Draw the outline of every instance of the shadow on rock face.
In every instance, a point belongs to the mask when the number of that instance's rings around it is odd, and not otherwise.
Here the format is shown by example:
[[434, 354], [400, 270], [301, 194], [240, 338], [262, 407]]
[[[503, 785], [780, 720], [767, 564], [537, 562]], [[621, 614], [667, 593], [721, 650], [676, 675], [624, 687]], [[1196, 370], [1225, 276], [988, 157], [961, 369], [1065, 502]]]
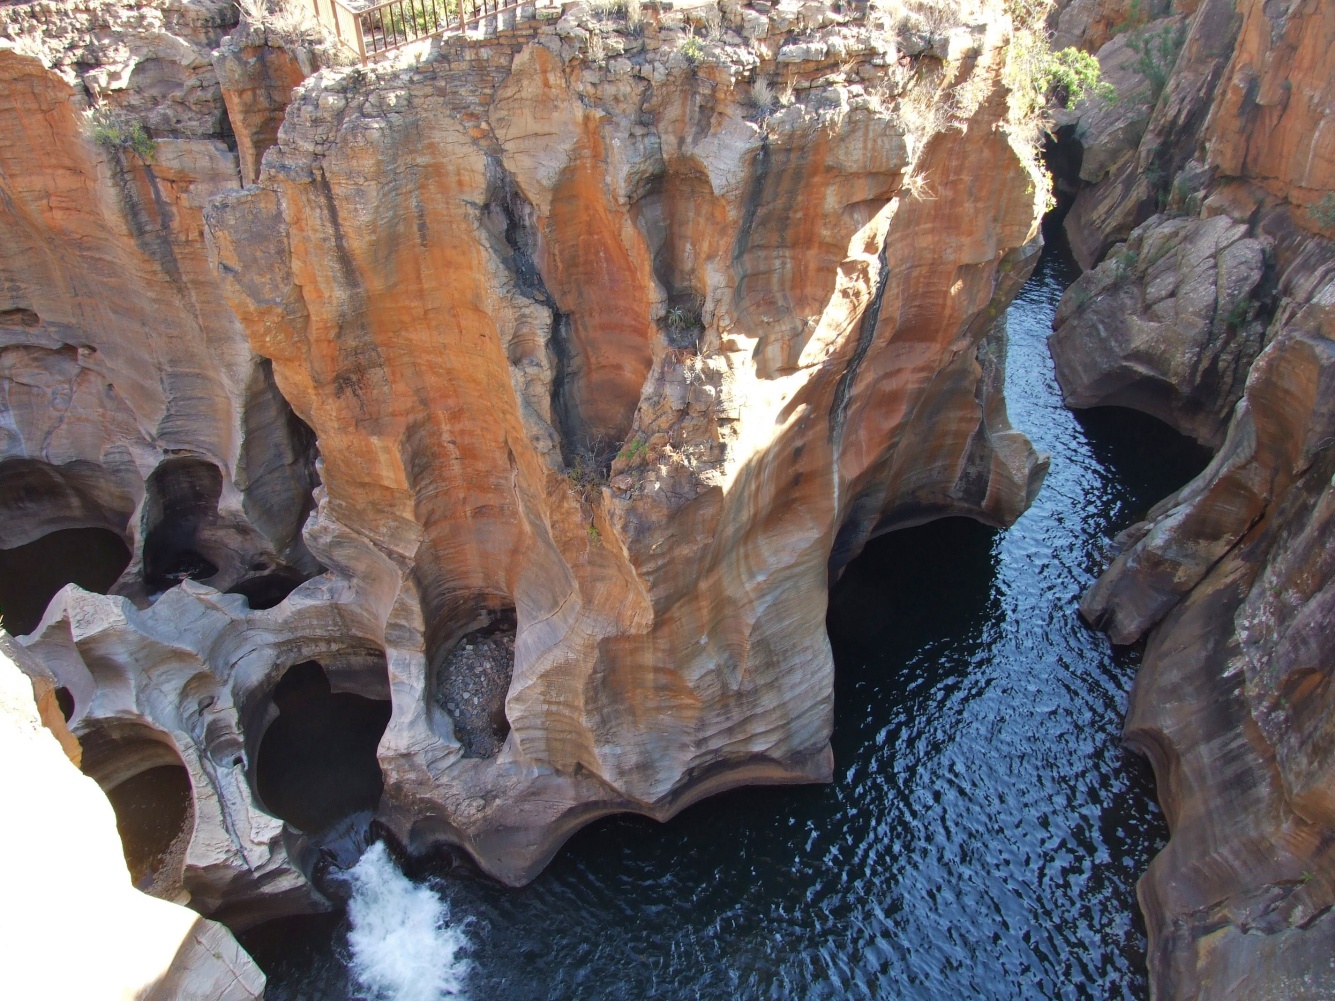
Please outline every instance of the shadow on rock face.
[[436, 704], [451, 720], [455, 736], [464, 747], [464, 757], [489, 758], [499, 753], [510, 731], [510, 724], [505, 712], [505, 702], [513, 675], [517, 626], [516, 614], [512, 608], [489, 614], [490, 623], [466, 634], [451, 647], [436, 655], [436, 667], [433, 673], [433, 698]]
[[217, 564], [199, 551], [199, 535], [206, 522], [215, 519], [222, 486], [222, 473], [214, 464], [193, 458], [176, 458], [162, 463], [149, 477], [144, 519], [143, 573], [146, 586], [156, 590], [164, 590], [178, 584], [183, 579], [207, 580], [218, 572]]
[[258, 610], [270, 609], [278, 605], [298, 586], [307, 578], [292, 570], [279, 570], [272, 573], [243, 580], [229, 589], [228, 593], [244, 595], [251, 609]]
[[869, 542], [859, 557], [849, 564], [838, 584], [831, 591], [827, 624], [837, 661], [876, 663], [884, 657], [886, 648], [912, 649], [937, 636], [952, 635], [984, 616], [996, 578], [996, 561], [993, 549], [998, 531], [969, 518], [951, 517], [888, 533]]
[[178, 764], [154, 767], [127, 779], [108, 791], [107, 795], [114, 809], [124, 852], [134, 885], [145, 892], [170, 899], [178, 888], [191, 830], [192, 792], [187, 770]]
[[384, 783], [375, 751], [391, 715], [391, 702], [331, 690], [329, 678], [321, 664], [309, 660], [289, 668], [275, 687], [271, 698], [279, 713], [262, 736], [256, 766], [256, 791], [268, 810], [297, 829], [308, 834], [323, 833], [354, 813], [376, 810]]
[[130, 553], [121, 538], [110, 530], [95, 528], [79, 528], [55, 531], [25, 545], [0, 550], [0, 605], [5, 629], [12, 635], [27, 634], [36, 628], [53, 596], [67, 584], [74, 583], [89, 591], [106, 594], [129, 563]]
[[186, 850], [194, 828], [193, 793], [189, 774], [168, 736], [141, 722], [130, 720], [100, 720], [82, 724], [75, 730], [83, 749], [82, 770], [102, 786], [115, 812], [125, 859], [135, 886], [149, 894], [166, 899], [181, 899], [184, 893], [182, 883]]

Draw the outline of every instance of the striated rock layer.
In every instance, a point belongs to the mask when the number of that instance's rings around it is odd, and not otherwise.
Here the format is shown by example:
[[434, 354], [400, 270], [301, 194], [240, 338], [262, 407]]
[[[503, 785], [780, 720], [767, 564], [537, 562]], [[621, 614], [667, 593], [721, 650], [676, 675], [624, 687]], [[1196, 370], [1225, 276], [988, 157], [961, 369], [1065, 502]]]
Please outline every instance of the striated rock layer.
[[[263, 745], [354, 716], [377, 731], [330, 745], [341, 753], [378, 736], [379, 775], [363, 804], [413, 851], [460, 845], [487, 871], [514, 884], [531, 879], [577, 826], [617, 810], [664, 818], [703, 796], [744, 783], [829, 780], [833, 665], [824, 627], [827, 586], [872, 534], [951, 514], [1007, 525], [1031, 502], [1047, 463], [1005, 419], [1003, 310], [1033, 265], [1045, 189], [1004, 86], [1011, 21], [997, 6], [981, 5], [940, 37], [925, 38], [819, 5], [781, 4], [771, 12], [652, 9], [634, 26], [572, 6], [481, 39], [440, 39], [385, 66], [322, 71], [297, 85], [310, 53], [218, 38], [222, 7], [165, 1], [119, 24], [116, 52], [66, 50], [52, 4], [15, 8], [0, 56], [0, 100], [0, 304], [9, 404], [0, 480], [7, 548], [60, 527], [101, 526], [122, 536], [134, 555], [108, 597], [67, 586], [25, 643], [68, 692], [87, 770], [111, 786], [164, 763], [185, 768], [193, 805], [177, 881], [197, 909], [239, 926], [323, 903], [310, 881], [320, 849], [341, 851], [330, 832], [286, 823], [269, 808], [330, 776], [286, 775]], [[93, 99], [151, 126], [155, 155], [89, 130], [83, 113]], [[507, 683], [459, 651], [514, 649]], [[152, 102], [133, 83], [152, 64]], [[211, 114], [164, 118], [178, 104]]]
[[[1127, 741], [1150, 756], [1173, 837], [1139, 885], [1149, 930], [1152, 987], [1156, 998], [1322, 998], [1335, 993], [1335, 797], [1335, 691], [1330, 676], [1335, 657], [1335, 274], [1335, 7], [1317, 2], [1223, 4], [1205, 0], [1193, 11], [1173, 12], [1140, 30], [1153, 35], [1188, 13], [1165, 88], [1147, 109], [1145, 137], [1129, 152], [1117, 152], [1125, 134], [1101, 128], [1107, 111], [1087, 111], [1073, 128], [1076, 139], [1110, 142], [1093, 161], [1125, 165], [1088, 173], [1066, 226], [1090, 265], [1109, 247], [1106, 257], [1071, 288], [1058, 311], [1052, 345], [1063, 390], [1072, 406], [1119, 405], [1145, 410], [1217, 449], [1210, 467], [1117, 540], [1121, 553], [1082, 601], [1083, 614], [1122, 644], [1148, 638], [1127, 721]], [[1109, 41], [1099, 58], [1117, 54]]]

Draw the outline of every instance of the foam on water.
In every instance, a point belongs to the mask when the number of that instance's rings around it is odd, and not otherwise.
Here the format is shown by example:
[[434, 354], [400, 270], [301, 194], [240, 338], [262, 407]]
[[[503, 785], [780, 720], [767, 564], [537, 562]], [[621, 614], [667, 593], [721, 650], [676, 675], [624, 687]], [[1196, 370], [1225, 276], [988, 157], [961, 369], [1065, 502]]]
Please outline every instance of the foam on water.
[[428, 886], [414, 884], [401, 873], [382, 842], [371, 846], [349, 873], [354, 891], [347, 910], [351, 926], [347, 937], [352, 952], [352, 970], [360, 983], [376, 1001], [433, 1001], [462, 997], [468, 963], [462, 956], [469, 943], [460, 928], [451, 925], [448, 905]]

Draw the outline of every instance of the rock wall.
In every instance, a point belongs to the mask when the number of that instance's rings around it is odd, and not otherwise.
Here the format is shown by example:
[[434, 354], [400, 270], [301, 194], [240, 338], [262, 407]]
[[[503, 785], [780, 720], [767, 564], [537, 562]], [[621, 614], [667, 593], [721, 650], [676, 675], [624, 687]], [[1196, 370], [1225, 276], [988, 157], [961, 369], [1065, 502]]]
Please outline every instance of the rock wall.
[[[237, 926], [325, 904], [311, 882], [330, 832], [296, 830], [264, 806], [257, 772], [290, 668], [317, 662], [329, 693], [392, 703], [377, 755], [385, 783], [375, 816], [413, 851], [457, 845], [499, 879], [528, 881], [580, 824], [618, 810], [664, 818], [699, 798], [743, 783], [829, 780], [833, 666], [824, 627], [827, 586], [872, 534], [950, 514], [1006, 525], [1033, 499], [1047, 463], [1005, 419], [1003, 310], [1035, 262], [1045, 188], [1003, 84], [1011, 23], [998, 4], [965, 11], [958, 26], [923, 35], [816, 4], [686, 11], [653, 6], [639, 25], [573, 5], [482, 39], [439, 39], [386, 65], [307, 72], [301, 51], [221, 36], [224, 6], [164, 0], [115, 25], [115, 72], [101, 50], [67, 53], [52, 4], [12, 8], [0, 54], [0, 91], [38, 96], [0, 102], [0, 231], [26, 239], [0, 261], [11, 421], [7, 470], [54, 482], [25, 523], [24, 539], [83, 518], [121, 533], [135, 555], [109, 597], [66, 587], [25, 645], [68, 691], [86, 768], [112, 782], [167, 762], [189, 774], [193, 820], [177, 880], [196, 908]], [[120, 108], [121, 140], [97, 133], [84, 111], [101, 100]], [[157, 150], [144, 156], [133, 145], [133, 122], [145, 122]], [[481, 665], [479, 652], [514, 649], [513, 663]], [[152, 101], [132, 83], [152, 62]], [[209, 115], [163, 117], [178, 104]], [[78, 17], [123, 17], [98, 6]]]
[[[1071, 287], [1058, 312], [1052, 346], [1067, 402], [1077, 406], [1120, 405], [1145, 410], [1217, 449], [1210, 467], [1117, 540], [1120, 553], [1083, 601], [1082, 612], [1121, 644], [1148, 638], [1127, 721], [1127, 741], [1151, 757], [1173, 837], [1139, 885], [1151, 938], [1151, 982], [1157, 998], [1318, 998], [1335, 990], [1329, 959], [1335, 949], [1335, 817], [1330, 792], [1335, 755], [1331, 671], [1335, 658], [1330, 509], [1335, 468], [1335, 124], [1335, 9], [1317, 2], [1216, 4], [1208, 0], [1137, 29], [1145, 36], [1184, 25], [1166, 85], [1147, 113], [1144, 137], [1129, 151], [1096, 148], [1101, 135], [1124, 147], [1125, 135], [1097, 128], [1107, 110], [1082, 113], [1071, 134], [1095, 143], [1094, 160], [1124, 164], [1087, 177], [1066, 224], [1074, 246], [1094, 268]], [[1116, 39], [1099, 56], [1116, 56]]]
[[[50, 697], [52, 686], [39, 664], [24, 665], [37, 679], [26, 677], [11, 660], [12, 649], [6, 641], [0, 649], [0, 748], [8, 765], [0, 776], [0, 784], [11, 820], [0, 835], [7, 861], [6, 902], [0, 921], [8, 959], [0, 976], [7, 997], [133, 998], [142, 1001], [195, 998], [217, 1001], [253, 1001], [263, 996], [264, 976], [224, 927], [175, 904], [139, 893], [130, 883], [110, 805], [92, 780], [80, 775], [64, 750], [78, 751]], [[40, 686], [43, 696], [40, 715], [33, 688]]]

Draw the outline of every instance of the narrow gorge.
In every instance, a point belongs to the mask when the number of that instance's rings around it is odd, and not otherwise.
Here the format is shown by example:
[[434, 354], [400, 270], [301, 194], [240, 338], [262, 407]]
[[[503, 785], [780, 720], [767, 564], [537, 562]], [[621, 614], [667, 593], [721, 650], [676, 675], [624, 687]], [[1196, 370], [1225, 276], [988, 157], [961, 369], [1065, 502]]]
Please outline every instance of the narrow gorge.
[[[1330, 688], [1335, 291], [1335, 13], [1317, 0], [1151, 0], [517, 5], [367, 64], [300, 5], [202, 0], [0, 2], [0, 585], [11, 802], [60, 836], [15, 833], [14, 866], [41, 864], [2, 920], [36, 957], [85, 949], [54, 905], [126, 918], [74, 984], [53, 988], [46, 958], [0, 975], [19, 997], [261, 998], [980, 997], [1320, 998], [1335, 995], [1335, 815]], [[357, 943], [368, 892], [422, 918], [435, 964], [412, 989], [367, 970]], [[1048, 49], [1097, 53], [1105, 86], [1050, 75]]]

